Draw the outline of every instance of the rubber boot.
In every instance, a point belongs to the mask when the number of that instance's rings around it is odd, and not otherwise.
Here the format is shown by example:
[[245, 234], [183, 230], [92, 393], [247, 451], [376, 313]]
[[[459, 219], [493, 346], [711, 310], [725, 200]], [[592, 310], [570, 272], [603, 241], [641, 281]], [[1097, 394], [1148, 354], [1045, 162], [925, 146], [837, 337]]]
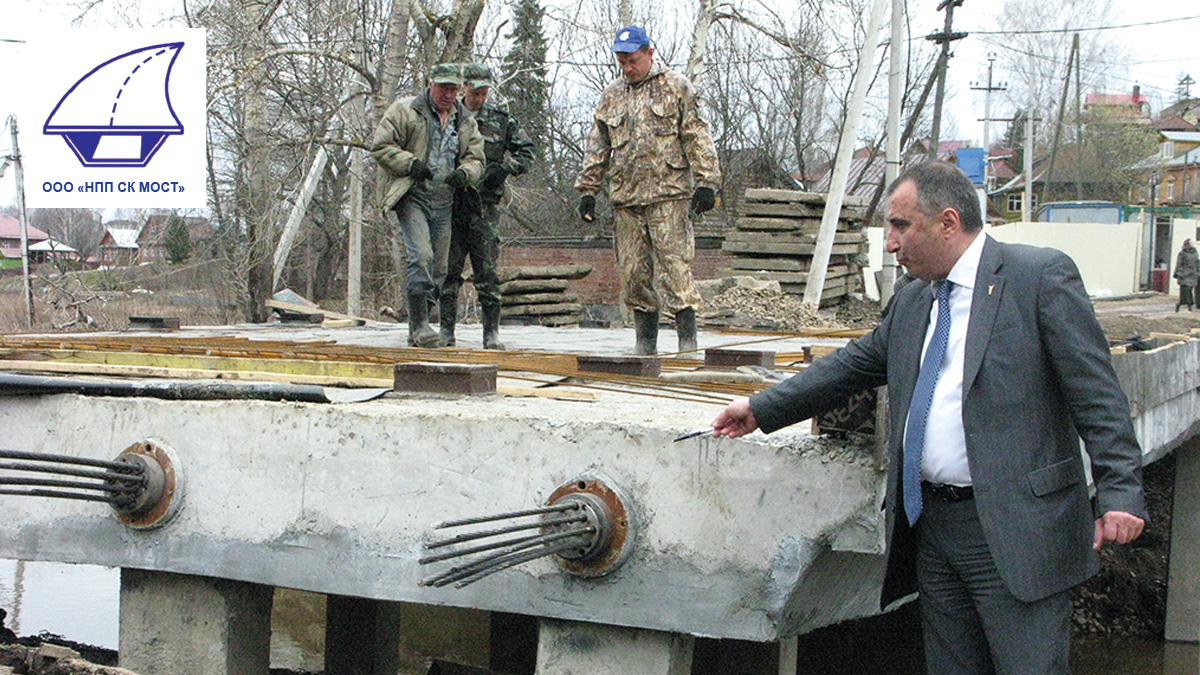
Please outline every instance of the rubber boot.
[[504, 350], [505, 346], [498, 338], [501, 308], [501, 303], [496, 300], [483, 300], [481, 308], [482, 312], [483, 330], [483, 343], [484, 349], [493, 350]]
[[440, 312], [439, 316], [440, 330], [439, 335], [443, 347], [452, 347], [456, 345], [455, 334], [454, 336], [457, 318], [457, 293], [453, 296], [447, 295], [442, 295], [440, 299]]
[[658, 312], [647, 312], [639, 310], [634, 310], [634, 317], [636, 340], [635, 353], [639, 355], [652, 355], [657, 354]]
[[409, 330], [408, 345], [423, 348], [435, 348], [440, 346], [440, 339], [437, 332], [433, 330], [428, 321], [428, 313], [427, 294], [422, 292], [408, 294]]
[[431, 326], [440, 324], [439, 296], [431, 296], [428, 298], [427, 311], [428, 320]]
[[685, 308], [676, 313], [675, 318], [675, 324], [678, 340], [678, 352], [691, 352], [697, 350], [697, 333], [695, 315], [695, 310], [691, 308]]

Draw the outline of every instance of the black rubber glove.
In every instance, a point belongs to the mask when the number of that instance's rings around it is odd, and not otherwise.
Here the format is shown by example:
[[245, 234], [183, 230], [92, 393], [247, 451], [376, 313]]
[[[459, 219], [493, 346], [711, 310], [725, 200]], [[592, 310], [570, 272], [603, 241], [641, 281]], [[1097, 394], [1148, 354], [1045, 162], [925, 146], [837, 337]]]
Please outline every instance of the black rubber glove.
[[446, 184], [457, 189], [466, 189], [471, 182], [462, 168], [456, 170], [447, 177]]
[[581, 197], [578, 208], [579, 214], [582, 220], [589, 223], [594, 222], [595, 218], [595, 197], [591, 195], [585, 195]]
[[504, 184], [507, 174], [504, 168], [500, 166], [489, 165], [481, 185], [483, 189], [491, 190], [498, 189]]
[[714, 208], [715, 204], [715, 194], [713, 189], [706, 187], [698, 187], [692, 196], [690, 208], [691, 212], [697, 214], [702, 214]]
[[434, 176], [433, 171], [422, 160], [414, 159], [410, 166], [409, 177], [415, 182], [426, 181]]

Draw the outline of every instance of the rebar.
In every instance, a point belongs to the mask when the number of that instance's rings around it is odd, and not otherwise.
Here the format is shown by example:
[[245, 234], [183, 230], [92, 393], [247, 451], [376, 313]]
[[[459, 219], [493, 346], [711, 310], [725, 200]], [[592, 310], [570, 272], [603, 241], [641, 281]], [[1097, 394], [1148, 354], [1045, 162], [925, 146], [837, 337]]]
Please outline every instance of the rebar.
[[[432, 549], [454, 544], [525, 530], [578, 522], [587, 522], [587, 515], [580, 515], [540, 520], [535, 522], [513, 525], [496, 529], [457, 535], [448, 539], [426, 544], [426, 549]], [[577, 510], [583, 509], [582, 505], [576, 505], [571, 508]]]
[[41, 461], [55, 463], [74, 464], [84, 466], [98, 467], [126, 474], [141, 473], [143, 469], [140, 465], [116, 461], [99, 460], [88, 458], [34, 452], [0, 449], [0, 458], [9, 459]]
[[578, 509], [581, 505], [573, 504], [557, 504], [549, 506], [505, 513], [501, 514], [466, 518], [438, 523], [433, 526], [434, 529], [444, 529], [493, 521], [535, 515], [539, 515]]
[[471, 577], [469, 582], [456, 584], [456, 587], [461, 587], [519, 563], [533, 560], [578, 547], [578, 543], [570, 540], [580, 536], [593, 534], [596, 528], [589, 526], [582, 528], [546, 535], [547, 541], [566, 540], [552, 546], [544, 546], [539, 549], [536, 544], [522, 545], [515, 547], [511, 550], [491, 555], [474, 562], [453, 568], [443, 573], [421, 581], [421, 585], [439, 587]]
[[26, 496], [58, 498], [100, 502], [107, 503], [111, 505], [116, 503], [117, 499], [103, 496], [83, 493], [76, 493], [64, 492], [53, 490], [42, 490], [38, 489], [24, 490], [18, 490], [4, 489], [0, 488], [0, 495], [7, 495]]
[[[422, 565], [471, 554], [511, 547], [510, 551], [559, 540], [578, 534], [589, 528], [585, 527], [578, 530], [571, 530], [549, 534], [531, 535], [445, 552], [423, 557], [418, 562]], [[425, 549], [433, 548], [427, 544]]]
[[131, 483], [139, 486], [144, 485], [147, 479], [141, 472], [141, 467], [130, 464], [124, 464], [124, 466], [138, 469], [138, 473], [120, 473], [112, 471], [96, 471], [63, 467], [55, 467], [19, 462], [0, 462], [0, 470], [38, 472], [89, 478], [94, 478], [121, 483]]

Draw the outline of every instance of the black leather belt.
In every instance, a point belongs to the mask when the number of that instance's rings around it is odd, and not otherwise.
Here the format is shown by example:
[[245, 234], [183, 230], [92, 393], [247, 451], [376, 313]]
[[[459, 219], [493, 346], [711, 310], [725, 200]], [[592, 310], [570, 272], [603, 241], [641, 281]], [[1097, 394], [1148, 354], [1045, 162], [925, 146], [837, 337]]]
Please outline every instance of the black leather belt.
[[963, 501], [973, 499], [974, 495], [972, 486], [958, 486], [947, 484], [932, 483], [927, 481], [922, 481], [922, 491], [925, 497], [939, 501], [949, 503], [954, 503]]

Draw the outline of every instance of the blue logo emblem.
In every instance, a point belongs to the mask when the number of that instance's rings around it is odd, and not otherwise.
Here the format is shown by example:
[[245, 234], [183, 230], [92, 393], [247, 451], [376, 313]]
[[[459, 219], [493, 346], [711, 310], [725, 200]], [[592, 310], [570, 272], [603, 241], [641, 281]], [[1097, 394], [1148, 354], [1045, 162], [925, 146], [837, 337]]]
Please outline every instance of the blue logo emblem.
[[46, 135], [61, 135], [84, 167], [145, 167], [169, 135], [181, 135], [185, 131], [170, 103], [169, 80], [172, 68], [184, 43], [174, 42], [135, 49], [104, 62], [79, 79], [62, 97], [46, 120], [43, 130]]

